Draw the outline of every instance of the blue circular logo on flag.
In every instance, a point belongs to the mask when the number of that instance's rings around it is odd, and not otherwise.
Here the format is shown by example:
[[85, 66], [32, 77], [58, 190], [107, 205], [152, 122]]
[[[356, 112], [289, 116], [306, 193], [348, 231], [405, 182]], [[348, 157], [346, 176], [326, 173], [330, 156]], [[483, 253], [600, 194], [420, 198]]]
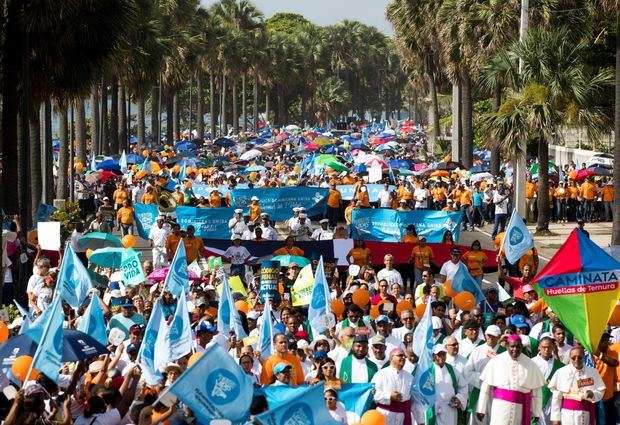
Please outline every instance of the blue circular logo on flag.
[[[423, 372], [420, 378], [420, 385], [419, 389], [420, 393], [424, 396], [431, 396], [435, 394], [434, 379], [431, 373], [431, 369]], [[433, 367], [435, 366], [430, 366]]]
[[229, 324], [230, 322], [230, 310], [229, 303], [227, 302], [221, 302], [220, 308], [220, 312], [219, 316], [225, 324]]
[[284, 425], [296, 425], [300, 424], [309, 425], [314, 425], [314, 417], [312, 408], [308, 405], [304, 403], [297, 403], [287, 409], [281, 417], [281, 423]]
[[226, 369], [219, 368], [213, 371], [206, 380], [205, 390], [210, 399], [214, 404], [221, 405], [228, 404], [236, 401], [240, 394], [241, 387], [237, 377], [233, 373]]
[[509, 237], [509, 242], [511, 245], [515, 245], [521, 243], [524, 239], [524, 235], [520, 228], [514, 227], [510, 230]]
[[325, 299], [323, 285], [318, 285], [317, 287], [316, 285], [312, 295], [311, 304], [314, 309], [318, 309], [323, 307], [325, 304]]

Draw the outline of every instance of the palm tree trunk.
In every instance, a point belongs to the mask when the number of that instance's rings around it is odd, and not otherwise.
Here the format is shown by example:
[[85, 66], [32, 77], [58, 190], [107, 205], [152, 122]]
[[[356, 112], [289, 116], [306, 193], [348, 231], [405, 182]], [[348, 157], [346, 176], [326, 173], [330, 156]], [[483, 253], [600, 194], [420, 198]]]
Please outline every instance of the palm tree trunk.
[[212, 71], [209, 75], [209, 97], [210, 97], [209, 101], [210, 121], [210, 132], [211, 140], [215, 140], [216, 136], [216, 123], [215, 100], [215, 77]]
[[125, 86], [119, 83], [118, 94], [118, 112], [119, 110], [118, 119], [118, 143], [119, 143], [117, 151], [112, 153], [120, 153], [123, 149], [124, 151], [127, 144], [127, 121], [126, 98], [126, 93]]
[[30, 194], [31, 198], [30, 202], [31, 208], [31, 215], [34, 219], [36, 210], [41, 201], [42, 187], [42, 181], [41, 166], [42, 162], [41, 153], [40, 124], [40, 108], [37, 108], [36, 111], [31, 112], [29, 118], [30, 132], [29, 130], [30, 152], [30, 181], [31, 189]]
[[87, 165], [86, 147], [87, 131], [85, 110], [84, 103], [84, 99], [80, 98], [75, 103], [76, 136], [76, 153], [77, 161], [82, 163], [83, 165]]
[[265, 86], [265, 121], [268, 122], [269, 122], [270, 105], [270, 88], [267, 86]]
[[107, 82], [105, 81], [105, 77], [102, 77], [101, 86], [101, 113], [100, 132], [101, 132], [99, 145], [100, 147], [100, 152], [104, 155], [110, 155], [110, 144], [109, 135], [110, 133], [108, 117], [108, 91]]
[[139, 152], [142, 146], [144, 146], [145, 142], [146, 127], [145, 120], [145, 98], [141, 95], [137, 97], [137, 146], [136, 146]]
[[67, 106], [64, 102], [59, 105], [59, 136], [60, 140], [59, 151], [59, 160], [58, 177], [56, 191], [56, 197], [59, 199], [65, 199], [69, 196], [68, 187], [68, 178], [69, 145], [68, 122], [68, 113]]
[[232, 101], [231, 99], [232, 104], [233, 134], [237, 135], [239, 132], [239, 119], [238, 112], [237, 85], [237, 81], [233, 79], [232, 86]]
[[614, 133], [614, 165], [613, 170], [615, 202], [614, 205], [611, 244], [616, 245], [620, 244], [620, 10], [616, 10], [616, 53], [615, 76], [615, 105], [614, 120], [615, 124]]
[[50, 99], [46, 99], [43, 109], [44, 123], [42, 130], [42, 149], [43, 153], [42, 164], [43, 190], [43, 201], [47, 204], [52, 204], [54, 196], [53, 160], [52, 119], [52, 104]]
[[91, 89], [89, 103], [90, 114], [91, 120], [91, 140], [92, 154], [96, 155], [99, 151], [100, 123], [99, 102], [98, 84], [92, 84]]
[[538, 167], [538, 193], [537, 204], [538, 210], [537, 231], [544, 231], [548, 230], [550, 214], [549, 195], [549, 180], [548, 178], [549, 174], [548, 163], [549, 159], [548, 144], [544, 136], [541, 133], [538, 148], [538, 159], [539, 163]]
[[220, 111], [221, 121], [220, 126], [223, 137], [228, 134], [228, 130], [226, 118], [226, 95], [227, 89], [226, 80], [226, 76], [223, 72], [222, 77], [222, 83], [221, 98], [222, 98]]
[[[500, 153], [498, 148], [494, 145], [495, 141], [491, 141], [491, 147], [490, 173], [495, 176], [499, 175], [500, 161]], [[497, 80], [495, 87], [493, 91], [492, 104], [492, 112], [497, 113], [501, 104], [501, 100], [502, 88], [500, 83]]]
[[242, 75], [242, 131], [245, 133], [247, 130], [247, 88], [246, 73], [245, 71]]
[[110, 87], [111, 100], [110, 113], [110, 124], [109, 128], [110, 148], [109, 150], [111, 154], [116, 154], [119, 150], [119, 140], [118, 136], [119, 128], [118, 124], [119, 118], [118, 91], [119, 93], [118, 81], [116, 77], [112, 76]]
[[160, 136], [158, 133], [159, 131], [159, 90], [158, 86], [153, 86], [151, 89], [151, 125], [152, 143], [159, 144]]
[[[29, 120], [21, 107], [17, 119], [17, 123], [18, 131], [17, 135], [18, 157], [19, 168], [18, 173], [19, 212], [22, 220], [30, 223], [30, 190], [31, 190], [29, 153], [30, 149], [29, 130]], [[9, 192], [7, 189], [5, 192]]]
[[473, 164], [473, 130], [472, 115], [473, 111], [471, 87], [471, 79], [468, 70], [464, 70], [461, 74], [461, 83], [460, 87], [462, 91], [461, 95], [462, 107], [462, 149], [461, 162], [467, 169], [471, 168]]
[[253, 131], [256, 131], [258, 128], [258, 92], [259, 86], [258, 75], [256, 72], [254, 76], [253, 93]]
[[175, 89], [172, 100], [173, 112], [173, 139], [172, 143], [176, 142], [179, 139], [181, 131], [180, 130], [180, 113], [179, 98], [178, 91]]
[[285, 107], [284, 90], [281, 84], [277, 84], [277, 90], [278, 112], [276, 122], [277, 125], [284, 125], [285, 123]]
[[[429, 92], [431, 100], [431, 107], [430, 111], [433, 115], [429, 119], [429, 123], [433, 124], [432, 125], [431, 130], [431, 143], [435, 143], [437, 139], [440, 135], [439, 112], [437, 93], [437, 87], [434, 74], [433, 70], [429, 71]], [[434, 152], [434, 149], [431, 149], [431, 152]]]
[[204, 95], [202, 74], [199, 70], [196, 77], [197, 89], [196, 112], [196, 127], [198, 138], [203, 139], [204, 135], [204, 129], [205, 125], [204, 120]]
[[306, 118], [307, 95], [307, 94], [306, 90], [302, 90], [300, 104], [300, 123], [302, 127], [304, 126], [304, 122]]
[[167, 144], [174, 144], [176, 140], [174, 136], [174, 101], [173, 103], [174, 94], [172, 89], [167, 90], [166, 113], [166, 132]]

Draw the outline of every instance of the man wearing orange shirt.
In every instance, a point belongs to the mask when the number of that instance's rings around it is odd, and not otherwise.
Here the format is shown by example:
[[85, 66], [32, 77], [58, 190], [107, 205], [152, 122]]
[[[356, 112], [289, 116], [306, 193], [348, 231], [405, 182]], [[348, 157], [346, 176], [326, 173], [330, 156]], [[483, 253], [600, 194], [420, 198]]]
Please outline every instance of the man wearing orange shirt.
[[180, 233], [180, 226], [177, 222], [172, 225], [172, 233], [168, 235], [165, 244], [165, 248], [169, 259], [171, 262], [173, 258], [179, 243], [182, 237]]
[[123, 202], [122, 206], [117, 213], [117, 217], [122, 236], [129, 234], [133, 234], [134, 212], [134, 208], [130, 206], [127, 198]]
[[614, 393], [618, 384], [616, 368], [620, 365], [618, 353], [610, 348], [610, 341], [611, 337], [609, 333], [604, 333], [601, 338], [596, 351], [593, 356], [596, 368], [605, 384], [606, 388], [603, 398], [603, 404], [605, 412], [605, 422], [608, 424], [616, 424], [616, 410], [614, 402]]
[[146, 191], [143, 195], [141, 201], [144, 204], [153, 204], [157, 203], [156, 194], [155, 194], [152, 186], [147, 186]]
[[592, 216], [594, 203], [596, 196], [596, 187], [593, 183], [591, 177], [588, 177], [582, 184], [580, 189], [580, 193], [582, 200], [581, 204], [582, 218], [585, 222], [586, 221], [592, 222]]
[[444, 206], [447, 195], [445, 187], [443, 187], [442, 183], [438, 182], [434, 186], [432, 190], [433, 202], [433, 209], [437, 210], [441, 210]]
[[209, 202], [210, 206], [214, 208], [218, 208], [222, 206], [222, 198], [217, 188], [214, 188], [211, 192], [209, 196]]
[[362, 184], [359, 188], [356, 193], [356, 198], [359, 202], [359, 206], [365, 208], [370, 208], [370, 204], [368, 191], [366, 186]]
[[472, 192], [465, 185], [461, 185], [461, 190], [459, 200], [460, 208], [462, 213], [463, 225], [463, 230], [467, 232], [467, 225], [469, 224], [473, 233], [474, 229], [474, 225], [472, 211], [473, 213], [472, 202]]
[[188, 225], [187, 230], [187, 236], [183, 240], [184, 246], [186, 251], [186, 255], [187, 263], [189, 264], [198, 259], [201, 253], [204, 248], [204, 244], [201, 238], [195, 237], [195, 227], [192, 225]]
[[601, 191], [602, 199], [604, 207], [606, 221], [610, 223], [613, 219], [614, 197], [614, 187], [611, 182], [606, 182]]
[[415, 246], [412, 250], [410, 258], [410, 264], [413, 268], [416, 285], [422, 284], [422, 272], [426, 269], [430, 269], [430, 263], [434, 256], [432, 249], [426, 244], [426, 237], [420, 237], [419, 241], [419, 245]]
[[525, 193], [526, 197], [526, 222], [535, 222], [535, 217], [534, 210], [536, 202], [537, 186], [532, 180], [530, 173], [526, 177]]
[[119, 183], [118, 186], [117, 190], [114, 191], [113, 196], [114, 201], [115, 205], [115, 210], [118, 211], [121, 207], [122, 209], [123, 203], [124, 201], [129, 199], [129, 195], [127, 190], [123, 187], [122, 183]]
[[283, 334], [278, 334], [273, 338], [274, 348], [276, 352], [263, 361], [261, 375], [261, 383], [264, 385], [271, 385], [274, 372], [274, 368], [277, 364], [282, 362], [292, 366], [290, 385], [295, 386], [300, 385], [304, 383], [304, 375], [302, 367], [298, 357], [288, 352], [288, 342], [287, 337]]
[[331, 183], [330, 186], [327, 203], [328, 205], [328, 214], [329, 226], [334, 229], [337, 224], [341, 209], [342, 205], [342, 196], [340, 191], [336, 187], [336, 183]]

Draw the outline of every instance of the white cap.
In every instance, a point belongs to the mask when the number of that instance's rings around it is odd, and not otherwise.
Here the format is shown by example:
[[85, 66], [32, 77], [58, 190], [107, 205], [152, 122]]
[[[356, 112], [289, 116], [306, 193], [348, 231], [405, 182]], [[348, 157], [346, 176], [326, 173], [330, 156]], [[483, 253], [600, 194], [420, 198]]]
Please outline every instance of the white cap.
[[252, 311], [249, 311], [246, 317], [247, 317], [247, 319], [257, 320], [260, 317], [260, 313], [254, 310], [250, 310]]
[[299, 207], [295, 207], [291, 210], [293, 210], [293, 212], [299, 212], [301, 209]]
[[307, 341], [303, 339], [299, 339], [301, 340], [298, 340], [296, 346], [297, 344], [297, 349], [303, 349], [308, 347], [309, 345]]
[[557, 339], [552, 335], [553, 334], [549, 332], [545, 332], [540, 335], [539, 334], [538, 340], [540, 341], [544, 338], [549, 338], [555, 341]]
[[210, 291], [208, 290], [216, 291], [216, 287], [214, 285], [210, 284], [209, 284], [207, 285], [206, 285], [204, 289], [206, 290], [204, 291]]
[[247, 226], [254, 226], [257, 224], [253, 221], [249, 221], [247, 224]]
[[485, 335], [489, 335], [495, 337], [499, 337], [501, 334], [501, 330], [498, 326], [494, 325], [491, 325], [487, 327], [485, 331]]
[[448, 353], [447, 352], [445, 345], [441, 344], [436, 344], [433, 349], [433, 354], [438, 354], [442, 352]]
[[323, 219], [318, 222], [322, 224], [325, 223], [329, 223], [329, 219]]
[[303, 213], [300, 213], [299, 216], [300, 219], [305, 218], [307, 218], [307, 214]]
[[251, 201], [257, 201], [260, 199], [256, 196], [253, 196], [251, 199]]
[[238, 235], [238, 234], [234, 234], [236, 235], [233, 235], [232, 239], [233, 241], [236, 240], [240, 240], [242, 239], [241, 236]]
[[440, 318], [435, 316], [432, 316], [431, 321], [432, 319], [432, 326], [433, 330], [441, 329], [442, 327], [442, 323]]
[[235, 208], [234, 213], [239, 214], [243, 213], [243, 210], [241, 209], [236, 209]]

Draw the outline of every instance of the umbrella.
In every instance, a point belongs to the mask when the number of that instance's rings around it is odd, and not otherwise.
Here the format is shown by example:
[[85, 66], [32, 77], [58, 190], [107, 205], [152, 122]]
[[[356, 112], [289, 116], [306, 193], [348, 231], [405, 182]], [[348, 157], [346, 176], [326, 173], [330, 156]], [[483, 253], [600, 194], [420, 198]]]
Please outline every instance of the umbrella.
[[259, 150], [255, 149], [251, 149], [241, 155], [240, 158], [242, 160], [251, 160], [260, 157], [262, 154]]
[[136, 164], [141, 163], [145, 160], [144, 159], [143, 157], [136, 154], [127, 154], [126, 156], [126, 160], [128, 164]]
[[374, 149], [376, 153], [377, 152], [394, 151], [397, 150], [392, 146], [387, 143], [385, 144], [379, 145], [378, 147]]
[[606, 167], [600, 166], [591, 166], [586, 169], [594, 172], [594, 175], [603, 176], [609, 176], [613, 174], [612, 170]]
[[[151, 274], [147, 275], [147, 279], [154, 280], [152, 281], [159, 282], [164, 281], [169, 272], [169, 268], [162, 268], [154, 270]], [[200, 277], [196, 275], [193, 271], [188, 269], [188, 275], [190, 280], [200, 280]]]
[[120, 171], [120, 166], [118, 162], [112, 159], [108, 159], [103, 161], [97, 165], [97, 170], [116, 171]]
[[367, 151], [371, 150], [370, 146], [368, 144], [361, 141], [355, 141], [357, 142], [352, 142], [350, 146], [350, 149], [357, 149]]
[[221, 147], [230, 147], [234, 146], [235, 143], [231, 140], [227, 138], [222, 138], [224, 137], [220, 138], [219, 138], [214, 141], [214, 144]]
[[313, 150], [317, 150], [321, 147], [320, 146], [314, 143], [307, 143], [302, 146], [300, 146], [300, 150], [306, 150], [308, 151]]
[[[80, 331], [68, 329], [63, 329], [63, 352], [61, 362], [74, 362], [84, 360], [104, 354], [109, 354], [107, 348], [97, 341], [90, 335]], [[5, 367], [12, 365], [16, 358], [23, 355], [34, 356], [37, 349], [38, 344], [25, 334], [21, 334], [10, 338], [0, 346], [0, 358], [4, 359], [2, 365]]]
[[[535, 164], [533, 164], [529, 171], [530, 171], [531, 174], [538, 174], [538, 170], [539, 164], [537, 161]], [[548, 162], [548, 168], [551, 169], [555, 167], [557, 165], [552, 162]]]
[[450, 173], [446, 170], [436, 170], [431, 173], [431, 177], [446, 177], [450, 175]]
[[359, 164], [352, 168], [351, 167], [351, 172], [360, 174], [361, 173], [367, 173], [368, 168], [367, 166], [363, 164]]
[[102, 171], [98, 171], [100, 172], [93, 172], [86, 174], [84, 178], [89, 184], [93, 184], [97, 182], [102, 176]]
[[256, 172], [265, 171], [266, 169], [266, 167], [257, 165], [253, 165], [243, 170], [246, 172]]
[[318, 138], [314, 140], [313, 143], [319, 146], [323, 146], [331, 144], [332, 142], [330, 139], [326, 138]]
[[414, 175], [414, 172], [406, 168], [401, 168], [397, 170], [400, 175], [406, 176], [410, 175]]
[[282, 141], [288, 138], [291, 134], [288, 132], [282, 132], [276, 136], [276, 141]]
[[480, 172], [482, 173], [477, 173], [471, 176], [470, 179], [472, 182], [476, 182], [489, 179], [493, 179], [493, 175], [491, 173], [487, 172]]
[[79, 238], [78, 242], [83, 248], [88, 249], [96, 250], [101, 248], [110, 247], [123, 247], [121, 240], [117, 237], [111, 234], [100, 232], [93, 232], [82, 236]]
[[452, 161], [448, 161], [446, 162], [440, 162], [435, 168], [435, 169], [440, 170], [453, 170], [457, 168], [464, 169], [463, 165], [457, 162]]
[[338, 157], [334, 155], [330, 154], [320, 154], [322, 155], [318, 155], [315, 159], [315, 165], [319, 165], [324, 164], [330, 162], [338, 162]]
[[477, 164], [469, 169], [469, 172], [473, 174], [489, 172], [490, 170], [490, 162], [486, 161], [483, 162], [479, 164]]
[[396, 159], [388, 162], [388, 165], [393, 168], [410, 168], [412, 164], [410, 160], [400, 159]]
[[389, 168], [387, 164], [382, 160], [377, 158], [373, 158], [365, 163], [366, 166], [371, 167], [378, 165], [383, 169], [387, 169]]
[[183, 151], [196, 149], [196, 144], [188, 141], [186, 142], [179, 143], [175, 145], [175, 150], [178, 151]]
[[326, 167], [330, 167], [335, 171], [340, 172], [345, 171], [349, 168], [348, 167], [336, 161], [331, 161], [327, 162], [325, 162], [321, 165], [323, 165]]
[[325, 153], [330, 154], [343, 154], [347, 152], [347, 150], [343, 147], [335, 145], [329, 145], [325, 151]]
[[283, 255], [274, 256], [271, 260], [280, 262], [280, 266], [284, 267], [288, 266], [292, 263], [297, 263], [298, 267], [303, 267], [311, 263], [306, 257], [299, 256]]
[[123, 248], [111, 247], [107, 247], [96, 250], [92, 253], [89, 259], [90, 262], [97, 265], [102, 267], [106, 267], [115, 269], [121, 267], [122, 258], [122, 254], [125, 249]]
[[582, 170], [584, 169], [576, 171], [574, 179], [575, 180], [579, 181], [580, 180], [584, 180], [586, 177], [595, 175], [596, 173], [592, 170], [588, 169]]
[[287, 126], [286, 125], [285, 130], [289, 131], [298, 130], [300, 129], [299, 126], [292, 124]]
[[269, 142], [270, 141], [264, 138], [260, 137], [258, 138], [253, 139], [250, 141], [254, 144], [264, 144]]

